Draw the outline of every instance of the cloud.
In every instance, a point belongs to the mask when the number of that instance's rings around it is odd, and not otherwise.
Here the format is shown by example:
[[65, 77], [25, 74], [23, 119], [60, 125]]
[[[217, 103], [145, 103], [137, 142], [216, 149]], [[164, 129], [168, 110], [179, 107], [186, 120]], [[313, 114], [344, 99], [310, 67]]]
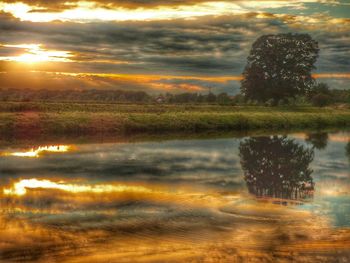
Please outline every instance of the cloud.
[[[90, 68], [89, 72], [95, 70], [109, 72], [147, 73], [154, 72], [166, 74], [205, 74], [218, 75], [241, 74], [251, 45], [258, 36], [266, 34], [295, 31], [291, 16], [262, 15], [256, 12], [242, 15], [213, 17], [210, 19], [204, 18], [188, 21], [182, 19], [170, 21], [87, 23], [89, 24], [69, 23], [40, 23], [22, 22], [2, 13], [0, 28], [0, 42], [6, 44], [30, 43], [34, 40], [43, 44], [43, 48], [55, 50], [65, 50], [70, 52], [75, 56], [71, 59], [81, 63], [73, 67], [79, 68]], [[349, 31], [328, 32], [321, 29], [309, 31], [306, 24], [306, 29], [300, 28], [299, 32], [309, 32], [320, 43], [321, 51], [320, 66], [324, 72], [327, 67], [337, 72], [347, 70], [349, 53], [346, 42], [349, 38]], [[347, 24], [343, 24], [344, 29]]]
[[[135, 8], [144, 7], [150, 8], [151, 7], [168, 6], [191, 5], [199, 3], [208, 2], [210, 1], [206, 0], [188, 0], [184, 1], [180, 0], [170, 0], [166, 1], [162, 0], [151, 0], [153, 1], [147, 0], [95, 0], [91, 2], [96, 6], [101, 6], [106, 8], [117, 7]], [[1, 2], [8, 3], [22, 3], [27, 4], [31, 6], [41, 7], [47, 10], [52, 11], [52, 10], [56, 11], [60, 10], [71, 9], [77, 7], [80, 1], [81, 0], [71, 0], [68, 2], [65, 0], [52, 0], [48, 1], [42, 0], [5, 0]]]
[[[251, 15], [230, 17], [226, 16], [209, 20], [203, 18], [191, 22], [183, 20], [171, 21], [145, 22], [101, 23], [78, 24], [74, 23], [41, 23], [21, 22], [7, 16], [3, 17], [4, 22], [0, 28], [0, 43], [29, 43], [34, 40], [40, 43], [45, 43], [42, 48], [57, 50], [67, 50], [75, 56], [70, 59], [81, 63], [77, 68], [90, 67], [100, 71], [134, 73], [181, 74], [190, 75], [194, 72], [198, 74], [215, 74], [226, 75], [241, 72], [251, 43], [255, 37], [254, 31], [258, 28], [268, 33], [277, 30], [275, 25], [270, 26], [270, 21], [264, 21], [257, 25], [256, 17]], [[247, 22], [241, 21], [248, 18]], [[257, 26], [250, 24], [254, 22]]]
[[[280, 0], [273, 1], [269, 0], [256, 1], [226, 0], [217, 1], [199, 0], [177, 1], [179, 0], [163, 1], [121, 0], [123, 1], [109, 0], [83, 1], [28, 1], [24, 0], [19, 2], [17, 1], [9, 0], [4, 2], [0, 2], [0, 7], [5, 11], [10, 13], [24, 21], [43, 22], [48, 22], [58, 20], [64, 21], [79, 22], [106, 21], [141, 21], [182, 19], [192, 19], [198, 17], [211, 15], [215, 16], [243, 14], [258, 11], [256, 12], [277, 11], [284, 10], [296, 14], [302, 10], [313, 11], [308, 6], [313, 4], [323, 8], [333, 7], [343, 4], [339, 1], [328, 2], [316, 0], [309, 0], [305, 1], [299, 0], [292, 1]], [[345, 4], [344, 8], [348, 7]]]
[[[293, 1], [293, 2], [281, 0], [273, 1], [259, 1], [259, 2], [251, 0], [252, 1], [228, 0], [213, 1], [205, 0], [167, 0], [169, 1], [161, 0], [95, 0], [90, 2], [92, 7], [116, 8], [120, 8], [120, 7], [133, 9], [142, 8], [149, 8], [168, 7], [170, 6], [175, 7], [189, 5], [193, 5], [211, 2], [230, 3], [236, 3], [240, 6], [248, 8], [255, 8], [260, 7], [268, 3], [271, 8], [274, 8], [295, 6], [300, 7], [303, 3], [303, 1]], [[64, 0], [54, 0], [50, 1], [40, 0], [4, 0], [3, 3], [21, 3], [26, 4], [30, 6], [36, 7], [40, 7], [42, 9], [36, 9], [39, 11], [60, 11], [75, 8], [80, 5], [83, 1], [77, 0], [72, 0], [68, 2]]]
[[[313, 3], [337, 6], [347, 4], [337, 0], [296, 0], [292, 1], [282, 0], [260, 0], [262, 1], [248, 0], [244, 1], [240, 0], [220, 0], [218, 1], [202, 0], [130, 0], [96, 0], [88, 2], [92, 3], [91, 7], [118, 8], [122, 7], [131, 9], [144, 8], [174, 7], [190, 5], [195, 5], [212, 2], [223, 3], [234, 3], [243, 8], [250, 9], [255, 8], [255, 9], [268, 6], [270, 8], [279, 8], [286, 7], [300, 9], [305, 8], [305, 4]], [[27, 4], [34, 7], [39, 7], [38, 11], [42, 10], [53, 11], [59, 11], [75, 8], [85, 1], [77, 0], [72, 0], [68, 1], [64, 0], [53, 0], [49, 1], [41, 0], [3, 0], [2, 3], [20, 3]]]
[[[65, 63], [53, 62], [27, 65], [27, 70], [32, 70], [63, 73], [87, 73], [91, 75], [102, 74], [154, 75], [158, 76], [169, 75], [174, 79], [178, 76], [220, 77], [227, 76], [239, 76], [242, 72], [252, 44], [260, 35], [293, 32], [309, 33], [319, 43], [321, 50], [316, 73], [340, 73], [349, 71], [350, 56], [348, 43], [350, 39], [349, 19], [336, 19], [328, 15], [323, 14], [306, 16], [287, 14], [276, 14], [264, 12], [251, 12], [243, 14], [200, 17], [190, 20], [182, 19], [151, 21], [99, 22], [82, 23], [62, 22], [34, 23], [17, 19], [8, 13], [1, 12], [0, 17], [0, 45], [41, 44], [42, 49], [68, 52], [70, 61]], [[191, 90], [195, 91], [206, 90], [208, 86], [213, 86], [214, 90], [237, 90], [238, 82], [234, 81], [224, 84], [214, 81], [202, 80], [201, 83], [185, 80], [180, 83], [173, 81], [162, 82], [160, 77], [155, 80], [135, 83], [127, 82], [133, 87], [157, 90]], [[127, 84], [109, 80], [105, 75], [102, 79], [96, 79], [96, 83], [100, 84], [104, 87], [117, 88]], [[14, 49], [2, 46], [0, 50], [0, 56], [16, 56]], [[8, 71], [19, 66], [14, 64], [1, 62], [0, 71]], [[84, 79], [84, 84], [78, 84], [84, 87], [90, 87]], [[80, 75], [72, 78], [82, 79]], [[66, 75], [61, 78], [69, 79]]]

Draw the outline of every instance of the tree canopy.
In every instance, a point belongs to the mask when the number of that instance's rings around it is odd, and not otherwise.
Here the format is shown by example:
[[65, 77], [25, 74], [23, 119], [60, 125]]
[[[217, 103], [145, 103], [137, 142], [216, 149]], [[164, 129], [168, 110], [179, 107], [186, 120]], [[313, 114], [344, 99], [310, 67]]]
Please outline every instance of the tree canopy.
[[289, 34], [266, 35], [259, 37], [253, 44], [250, 53], [247, 59], [247, 64], [243, 73], [243, 79], [241, 83], [241, 91], [247, 100], [255, 100], [260, 102], [264, 102], [272, 99], [276, 102], [290, 97], [294, 98], [298, 95], [303, 95], [310, 91], [314, 83], [311, 71], [316, 68], [314, 65], [318, 57], [319, 50], [318, 43], [307, 34]]

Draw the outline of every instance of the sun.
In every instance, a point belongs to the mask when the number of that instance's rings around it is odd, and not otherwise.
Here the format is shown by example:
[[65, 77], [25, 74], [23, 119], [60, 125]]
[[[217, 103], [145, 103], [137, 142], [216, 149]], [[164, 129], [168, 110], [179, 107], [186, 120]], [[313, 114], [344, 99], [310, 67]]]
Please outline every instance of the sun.
[[66, 51], [48, 50], [43, 48], [41, 44], [20, 44], [18, 45], [2, 45], [6, 47], [18, 49], [22, 51], [19, 55], [15, 56], [0, 57], [0, 60], [11, 61], [26, 63], [30, 63], [51, 62], [66, 62], [70, 61], [70, 57], [73, 55]]

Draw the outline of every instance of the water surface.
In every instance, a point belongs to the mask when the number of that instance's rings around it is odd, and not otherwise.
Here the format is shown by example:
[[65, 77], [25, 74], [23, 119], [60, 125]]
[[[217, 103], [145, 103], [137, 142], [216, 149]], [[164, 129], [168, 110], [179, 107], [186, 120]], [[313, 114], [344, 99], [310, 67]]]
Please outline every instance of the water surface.
[[28, 148], [6, 147], [1, 149], [0, 164], [0, 260], [6, 262], [16, 261], [55, 262], [220, 262], [299, 262], [350, 262], [350, 134], [346, 132], [333, 133], [322, 133], [279, 135], [252, 137], [197, 140], [171, 140], [160, 142], [118, 143], [62, 145], [34, 145]]

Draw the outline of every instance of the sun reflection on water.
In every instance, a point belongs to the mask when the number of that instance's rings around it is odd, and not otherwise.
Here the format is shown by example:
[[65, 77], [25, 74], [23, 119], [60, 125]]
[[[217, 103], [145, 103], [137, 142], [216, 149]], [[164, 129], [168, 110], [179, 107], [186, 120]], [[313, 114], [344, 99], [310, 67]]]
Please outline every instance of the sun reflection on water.
[[67, 145], [54, 145], [50, 146], [41, 146], [37, 148], [33, 148], [27, 151], [11, 152], [7, 152], [2, 155], [8, 156], [23, 157], [36, 158], [41, 156], [42, 154], [47, 153], [64, 153], [69, 151], [73, 149], [73, 146]]
[[67, 184], [63, 182], [55, 182], [48, 180], [28, 179], [24, 179], [14, 184], [12, 188], [5, 188], [3, 191], [5, 195], [17, 195], [19, 196], [27, 194], [27, 189], [51, 189], [60, 190], [73, 193], [101, 193], [124, 192], [126, 191], [133, 192], [152, 193], [156, 191], [142, 186], [115, 185], [108, 184], [94, 185], [72, 184]]

